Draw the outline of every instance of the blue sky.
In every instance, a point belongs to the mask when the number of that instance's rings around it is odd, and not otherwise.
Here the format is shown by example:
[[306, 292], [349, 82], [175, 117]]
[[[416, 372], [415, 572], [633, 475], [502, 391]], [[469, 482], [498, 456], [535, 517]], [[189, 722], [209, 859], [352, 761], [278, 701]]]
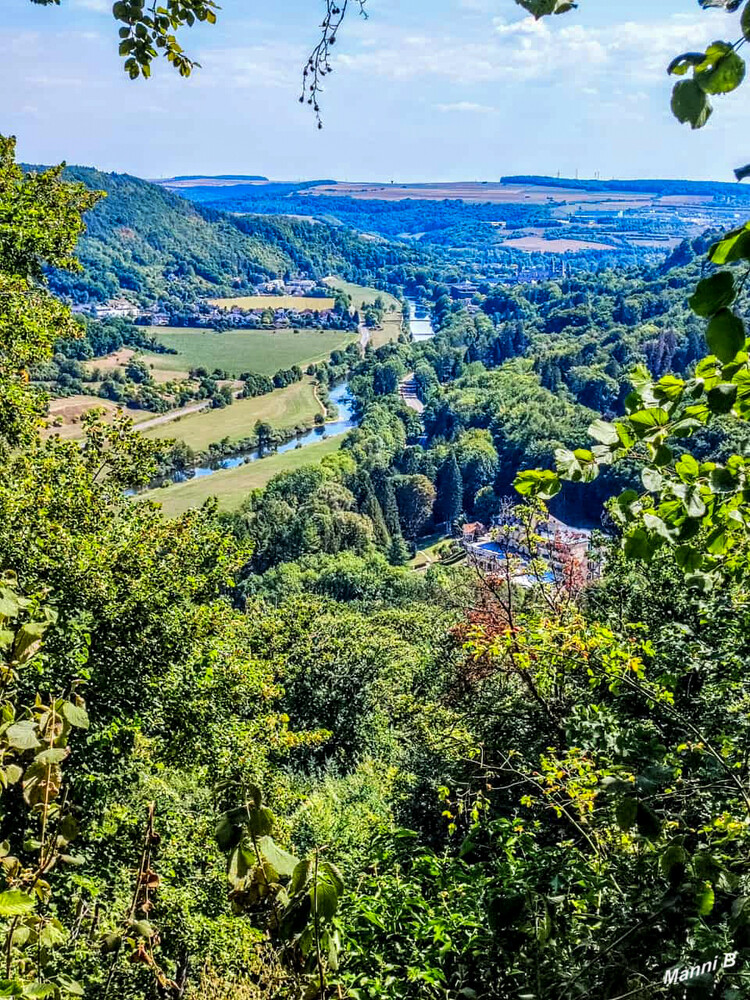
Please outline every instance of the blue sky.
[[750, 157], [741, 137], [750, 133], [750, 86], [717, 101], [717, 111], [706, 129], [696, 134], [676, 123], [668, 111], [670, 84], [663, 70], [672, 55], [733, 34], [738, 20], [718, 11], [701, 12], [696, 0], [582, 0], [578, 11], [536, 23], [510, 0], [368, 0], [369, 20], [352, 16], [342, 31], [324, 101], [325, 130], [317, 132], [311, 115], [297, 101], [300, 69], [315, 38], [322, 5], [318, 0], [286, 0], [266, 5], [249, 0], [224, 0], [219, 23], [186, 32], [184, 46], [204, 66], [185, 82], [161, 64], [150, 81], [129, 81], [121, 70], [110, 0], [62, 0], [61, 7], [41, 7], [24, 0], [4, 0], [0, 38], [0, 131], [18, 135], [20, 156], [28, 162], [67, 161], [154, 177], [185, 173], [260, 173], [277, 179], [332, 178], [347, 180], [490, 180], [520, 172], [609, 177], [681, 177], [729, 180], [732, 168]]

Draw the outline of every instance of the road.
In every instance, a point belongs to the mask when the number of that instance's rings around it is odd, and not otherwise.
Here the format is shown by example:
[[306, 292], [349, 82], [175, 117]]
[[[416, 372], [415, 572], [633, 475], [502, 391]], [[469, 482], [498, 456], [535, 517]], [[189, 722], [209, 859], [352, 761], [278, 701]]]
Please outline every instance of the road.
[[[136, 428], [139, 432], [174, 421], [182, 417], [211, 408], [211, 400], [202, 400], [176, 410], [172, 410], [141, 422], [137, 423]], [[235, 390], [233, 394], [235, 399], [241, 396], [242, 390]]]
[[399, 393], [406, 405], [421, 415], [424, 411], [424, 405], [417, 396], [416, 385], [413, 372], [406, 375], [402, 380], [399, 387]]

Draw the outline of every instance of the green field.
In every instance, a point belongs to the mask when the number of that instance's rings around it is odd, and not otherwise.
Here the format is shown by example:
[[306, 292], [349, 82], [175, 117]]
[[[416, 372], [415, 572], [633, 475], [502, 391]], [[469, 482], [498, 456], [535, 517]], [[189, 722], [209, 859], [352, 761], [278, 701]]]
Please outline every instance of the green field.
[[[362, 286], [334, 277], [325, 278], [325, 283], [331, 287], [345, 292], [350, 295], [354, 309], [361, 311], [364, 306], [374, 303], [378, 296], [385, 302], [386, 309], [382, 329], [371, 331], [371, 341], [374, 347], [379, 347], [393, 340], [397, 340], [402, 328], [402, 305], [395, 297], [386, 292], [370, 287]], [[389, 309], [393, 306], [394, 310]]]
[[266, 458], [233, 469], [220, 471], [213, 475], [151, 491], [144, 498], [161, 502], [165, 516], [174, 517], [191, 508], [201, 506], [210, 496], [219, 496], [220, 509], [231, 511], [237, 509], [251, 490], [265, 486], [277, 473], [320, 463], [325, 456], [338, 450], [344, 437], [337, 435], [317, 443], [281, 454], [270, 455]]
[[146, 354], [146, 362], [157, 370], [189, 369], [202, 367], [211, 372], [218, 367], [235, 377], [246, 370], [271, 375], [280, 369], [286, 369], [296, 364], [304, 369], [309, 364], [328, 358], [331, 352], [355, 341], [358, 335], [344, 331], [326, 330], [242, 330], [219, 333], [207, 329], [185, 328], [153, 327], [148, 330], [159, 342], [176, 350], [177, 354]]
[[311, 426], [316, 415], [323, 411], [314, 394], [312, 380], [306, 377], [303, 381], [275, 391], [267, 395], [246, 399], [238, 399], [228, 407], [191, 414], [178, 420], [159, 425], [145, 431], [144, 435], [152, 438], [181, 440], [197, 451], [205, 451], [211, 443], [218, 442], [228, 436], [233, 442], [252, 436], [256, 420], [268, 421], [275, 429], [284, 430], [300, 425]]
[[262, 310], [268, 308], [273, 310], [286, 309], [301, 311], [310, 310], [316, 312], [321, 312], [333, 309], [335, 302], [335, 298], [279, 295], [259, 295], [255, 296], [243, 296], [230, 298], [212, 299], [208, 300], [211, 304], [224, 309], [231, 309], [235, 307], [244, 310]]

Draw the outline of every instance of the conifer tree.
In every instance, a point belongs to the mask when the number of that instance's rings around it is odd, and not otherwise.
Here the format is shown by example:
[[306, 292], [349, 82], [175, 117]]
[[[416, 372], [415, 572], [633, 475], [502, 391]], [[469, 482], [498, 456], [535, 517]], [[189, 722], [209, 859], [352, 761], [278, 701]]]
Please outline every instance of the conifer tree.
[[387, 472], [384, 468], [374, 468], [371, 475], [375, 495], [380, 505], [388, 531], [392, 538], [401, 535], [401, 530], [397, 503], [392, 481]]
[[464, 484], [460, 469], [456, 460], [455, 453], [452, 451], [439, 470], [437, 481], [437, 497], [435, 517], [437, 522], [451, 525], [461, 516]]
[[388, 550], [391, 542], [391, 537], [386, 525], [382, 509], [374, 493], [372, 490], [366, 499], [361, 509], [364, 514], [371, 520], [374, 530], [376, 544], [381, 548]]
[[393, 538], [388, 555], [389, 562], [395, 566], [401, 566], [407, 563], [410, 558], [410, 554], [409, 549], [404, 540], [402, 535], [400, 534]]

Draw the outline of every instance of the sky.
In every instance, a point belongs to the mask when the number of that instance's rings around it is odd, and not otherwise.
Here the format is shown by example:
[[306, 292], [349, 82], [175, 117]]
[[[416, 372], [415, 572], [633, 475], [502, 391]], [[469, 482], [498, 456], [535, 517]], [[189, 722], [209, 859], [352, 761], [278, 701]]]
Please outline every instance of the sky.
[[583, 0], [574, 12], [536, 22], [511, 0], [367, 0], [368, 20], [350, 14], [335, 47], [334, 72], [327, 80], [323, 103], [324, 130], [317, 131], [312, 113], [298, 102], [302, 66], [317, 37], [323, 0], [223, 0], [218, 23], [186, 30], [181, 44], [203, 67], [184, 81], [165, 62], [155, 67], [151, 80], [129, 81], [117, 53], [117, 30], [109, 0], [61, 0], [60, 6], [41, 6], [25, 0], [3, 0], [0, 30], [0, 132], [18, 136], [20, 157], [28, 163], [70, 162], [151, 178], [188, 174], [260, 174], [277, 180], [424, 181], [491, 180], [518, 173], [607, 178], [656, 177], [732, 180], [732, 169], [750, 159], [750, 148], [741, 139], [750, 133], [750, 81], [735, 94], [716, 99], [714, 117], [700, 133], [678, 124], [669, 113], [670, 81], [664, 70], [672, 56], [737, 34], [737, 19], [717, 10], [702, 11], [696, 0]]

